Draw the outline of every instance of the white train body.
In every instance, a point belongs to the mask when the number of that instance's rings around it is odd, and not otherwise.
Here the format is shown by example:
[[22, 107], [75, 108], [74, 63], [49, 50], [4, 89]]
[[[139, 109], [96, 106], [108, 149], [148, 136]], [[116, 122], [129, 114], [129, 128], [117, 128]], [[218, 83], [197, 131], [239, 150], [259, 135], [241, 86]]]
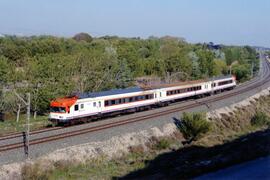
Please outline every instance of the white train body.
[[51, 111], [49, 117], [50, 120], [54, 122], [67, 122], [80, 119], [100, 116], [116, 112], [120, 112], [124, 111], [131, 110], [141, 107], [145, 107], [159, 104], [171, 102], [172, 101], [204, 94], [210, 94], [214, 92], [230, 89], [236, 86], [236, 82], [235, 77], [231, 76], [225, 77], [212, 79], [208, 81], [195, 82], [187, 84], [183, 84], [166, 87], [162, 87], [154, 89], [148, 90], [144, 90], [138, 87], [134, 88], [123, 89], [115, 90], [93, 93], [83, 94], [78, 96], [62, 98], [57, 99], [51, 102]]

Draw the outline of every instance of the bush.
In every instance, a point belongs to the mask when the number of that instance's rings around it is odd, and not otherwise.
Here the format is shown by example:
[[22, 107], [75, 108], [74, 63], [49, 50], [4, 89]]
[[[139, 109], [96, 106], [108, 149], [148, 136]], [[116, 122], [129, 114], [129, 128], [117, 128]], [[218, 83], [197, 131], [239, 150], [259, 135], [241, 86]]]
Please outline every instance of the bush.
[[161, 150], [169, 148], [171, 143], [168, 141], [170, 140], [162, 139], [160, 141], [159, 140], [155, 146], [156, 149]]
[[263, 126], [270, 126], [270, 121], [268, 116], [263, 112], [257, 111], [253, 117], [252, 117], [251, 121], [251, 125], [254, 126], [260, 127]]
[[183, 134], [184, 138], [191, 142], [191, 141], [196, 140], [198, 140], [204, 134], [211, 130], [211, 123], [206, 120], [206, 113], [185, 113], [184, 111], [182, 119], [178, 127], [182, 134]]

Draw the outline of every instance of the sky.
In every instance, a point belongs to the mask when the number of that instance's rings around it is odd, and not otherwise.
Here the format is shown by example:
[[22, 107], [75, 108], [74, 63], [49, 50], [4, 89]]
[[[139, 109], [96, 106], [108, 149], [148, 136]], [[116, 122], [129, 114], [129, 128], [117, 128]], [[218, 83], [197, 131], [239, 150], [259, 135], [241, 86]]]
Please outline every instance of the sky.
[[230, 45], [254, 45], [270, 47], [270, 0], [0, 0], [0, 34], [31, 35], [50, 35], [70, 37], [80, 32], [86, 32], [95, 37], [107, 35], [115, 35], [123, 37], [137, 37], [146, 38], [150, 36], [155, 36], [159, 37], [167, 35], [181, 37], [192, 43], [203, 42], [209, 42], [220, 43]]

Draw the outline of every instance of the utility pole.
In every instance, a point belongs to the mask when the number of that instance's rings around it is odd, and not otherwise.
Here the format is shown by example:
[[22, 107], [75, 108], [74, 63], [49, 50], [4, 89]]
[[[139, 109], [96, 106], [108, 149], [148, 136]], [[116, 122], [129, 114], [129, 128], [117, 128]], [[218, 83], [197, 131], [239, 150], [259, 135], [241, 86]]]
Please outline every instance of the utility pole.
[[252, 60], [251, 73], [251, 79], [253, 76], [253, 72], [254, 66], [254, 62]]
[[26, 127], [25, 142], [25, 154], [27, 158], [28, 160], [29, 158], [29, 144], [30, 128], [30, 112], [31, 98], [30, 93], [27, 93], [27, 102], [17, 93], [14, 91], [14, 93], [27, 107], [27, 112]]
[[28, 160], [29, 158], [29, 143], [30, 127], [30, 110], [31, 106], [30, 108], [31, 102], [30, 102], [31, 100], [30, 93], [27, 93], [28, 98], [27, 105], [27, 121], [26, 125], [27, 129], [26, 133], [27, 131], [26, 136], [26, 154]]

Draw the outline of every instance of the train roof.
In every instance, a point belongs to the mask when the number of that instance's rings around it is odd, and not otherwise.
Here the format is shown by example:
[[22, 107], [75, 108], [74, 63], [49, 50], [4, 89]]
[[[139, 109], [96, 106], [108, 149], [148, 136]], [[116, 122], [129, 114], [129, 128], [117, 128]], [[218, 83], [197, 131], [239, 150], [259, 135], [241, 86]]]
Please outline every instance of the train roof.
[[124, 94], [138, 92], [143, 91], [143, 89], [139, 87], [130, 87], [132, 88], [120, 89], [116, 89], [105, 91], [98, 92], [84, 93], [78, 95], [79, 99], [88, 98], [92, 98], [106, 96], [113, 95]]
[[90, 92], [78, 94], [77, 96], [79, 99], [90, 98], [94, 98], [98, 97], [114, 95], [131, 93], [144, 91], [147, 90], [151, 90], [155, 89], [172, 87], [177, 86], [190, 84], [190, 85], [203, 82], [219, 80], [233, 77], [230, 75], [225, 75], [227, 76], [222, 76], [209, 78], [204, 80], [190, 81], [178, 83], [172, 84], [162, 84], [158, 86], [153, 86], [150, 88], [146, 88], [148, 87], [142, 88], [137, 86], [129, 88], [123, 89], [115, 89], [106, 91], [96, 92]]
[[214, 81], [230, 78], [232, 78], [232, 75], [226, 75], [222, 76], [218, 76], [204, 79], [188, 81], [172, 83], [162, 83], [158, 85], [144, 85], [146, 86], [142, 89], [147, 90], [153, 89], [168, 88], [177, 86], [181, 86], [192, 85], [202, 83], [210, 81]]
[[206, 80], [209, 81], [222, 80], [223, 79], [232, 78], [232, 75], [223, 75], [225, 76], [220, 76], [209, 78]]

